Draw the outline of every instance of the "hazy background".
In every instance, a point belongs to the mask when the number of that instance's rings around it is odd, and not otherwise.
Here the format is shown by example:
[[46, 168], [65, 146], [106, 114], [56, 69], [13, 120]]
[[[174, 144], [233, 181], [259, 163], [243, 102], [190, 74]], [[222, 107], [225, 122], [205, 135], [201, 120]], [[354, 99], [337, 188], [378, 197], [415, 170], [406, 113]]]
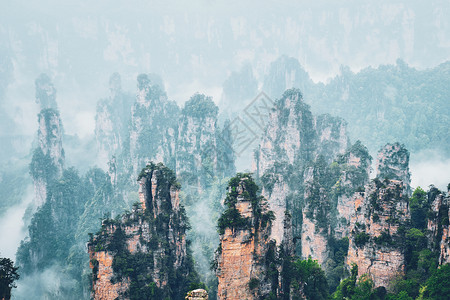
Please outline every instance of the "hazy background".
[[[79, 143], [88, 144], [94, 137], [96, 101], [108, 95], [108, 78], [114, 72], [121, 73], [123, 89], [134, 93], [138, 73], [160, 73], [169, 97], [181, 104], [197, 91], [213, 96], [215, 103], [220, 104], [223, 83], [233, 71], [238, 71], [246, 64], [251, 64], [260, 89], [271, 62], [281, 55], [287, 55], [297, 59], [315, 82], [325, 82], [340, 72], [340, 66], [345, 65], [355, 72], [367, 66], [376, 67], [381, 64], [394, 64], [398, 58], [419, 69], [430, 68], [450, 59], [450, 1], [427, 1], [163, 1], [18, 1], [0, 0], [0, 139], [3, 149], [0, 161], [3, 165], [23, 165], [25, 172], [30, 159], [31, 144], [37, 129], [38, 106], [35, 102], [34, 80], [41, 73], [47, 73], [52, 79], [57, 90], [57, 99], [66, 134], [80, 137]], [[433, 182], [443, 190], [450, 178], [450, 158], [430, 149], [425, 152], [411, 154], [412, 185], [426, 187]], [[12, 240], [3, 233], [10, 220], [3, 216], [0, 221], [1, 233], [0, 243], [2, 255], [13, 256], [15, 248], [9, 246], [22, 238]], [[25, 196], [7, 218], [22, 215], [30, 196]], [[237, 165], [238, 171], [250, 167], [247, 165]], [[6, 148], [7, 143], [13, 144], [13, 148]]]

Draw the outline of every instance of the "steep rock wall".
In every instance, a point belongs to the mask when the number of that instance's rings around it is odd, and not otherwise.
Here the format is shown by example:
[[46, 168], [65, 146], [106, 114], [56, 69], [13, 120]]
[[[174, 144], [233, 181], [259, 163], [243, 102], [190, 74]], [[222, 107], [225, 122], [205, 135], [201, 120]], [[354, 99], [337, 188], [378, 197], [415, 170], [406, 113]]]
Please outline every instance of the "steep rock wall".
[[174, 159], [175, 151], [176, 127], [179, 115], [179, 109], [175, 102], [168, 101], [167, 97], [161, 86], [152, 82], [148, 75], [142, 74], [138, 76], [138, 88], [136, 100], [131, 109], [130, 148], [130, 158], [133, 169], [133, 174], [137, 173], [139, 169], [146, 165], [149, 161], [162, 162], [169, 166], [170, 168], [175, 169]]
[[304, 196], [304, 188], [307, 165], [320, 157], [328, 163], [332, 162], [338, 154], [343, 154], [349, 145], [349, 141], [346, 132], [346, 122], [341, 119], [332, 117], [328, 115], [313, 116], [308, 105], [303, 102], [300, 90], [292, 89], [286, 91], [281, 98], [277, 100], [275, 110], [270, 114], [268, 124], [255, 155], [254, 165], [256, 174], [261, 180], [263, 187], [263, 194], [268, 200], [270, 207], [274, 212], [276, 216], [271, 237], [279, 244], [283, 242], [283, 226], [286, 209], [292, 212], [292, 217], [294, 236], [300, 236], [302, 231], [302, 218], [297, 217], [303, 214], [302, 209]]
[[398, 231], [400, 227], [405, 225], [411, 219], [408, 200], [409, 186], [409, 152], [398, 143], [393, 145], [388, 144], [379, 151], [377, 162], [377, 178], [365, 186], [364, 192], [357, 192], [355, 199], [355, 210], [350, 222], [350, 235], [347, 261], [349, 265], [356, 263], [360, 275], [366, 273], [372, 277], [376, 286], [383, 286], [390, 289], [392, 279], [399, 275], [403, 275], [405, 271], [405, 258], [400, 236]]
[[268, 266], [267, 256], [270, 251], [275, 251], [275, 243], [270, 243], [269, 238], [271, 223], [273, 219], [273, 213], [269, 211], [264, 199], [256, 196], [255, 184], [249, 174], [239, 175], [230, 181], [229, 190], [225, 202], [228, 208], [219, 220], [220, 244], [216, 256], [217, 265], [216, 272], [219, 281], [218, 290], [218, 299], [256, 299], [269, 293], [272, 288], [278, 288], [272, 286], [267, 274]]
[[122, 90], [121, 83], [121, 77], [117, 72], [111, 75], [109, 82], [109, 87], [110, 93], [108, 97], [99, 101], [97, 104], [96, 113], [96, 119], [95, 133], [98, 151], [98, 160], [105, 165], [114, 156], [118, 156], [124, 152], [129, 147], [128, 130], [131, 114], [131, 108], [133, 97]]
[[38, 115], [38, 147], [34, 150], [32, 161], [30, 165], [30, 172], [33, 179], [35, 194], [34, 203], [36, 208], [43, 205], [46, 202], [48, 186], [51, 182], [61, 177], [63, 171], [65, 159], [64, 151], [62, 144], [63, 128], [59, 112], [56, 106], [56, 90], [47, 75], [43, 74], [36, 80], [36, 100], [42, 109]]
[[359, 274], [368, 274], [373, 278], [375, 286], [383, 286], [389, 288], [393, 278], [404, 273], [405, 269], [405, 260], [402, 247], [399, 242], [400, 237], [397, 235], [400, 224], [405, 224], [410, 217], [409, 215], [408, 202], [403, 192], [403, 185], [402, 181], [392, 180], [391, 181], [382, 183], [379, 181], [375, 181], [368, 185], [364, 193], [361, 193], [362, 199], [358, 197], [355, 203], [355, 214], [351, 221], [350, 228], [351, 233], [349, 241], [349, 248], [347, 262], [350, 265], [354, 263], [358, 264], [358, 270]]
[[431, 242], [431, 246], [438, 249], [439, 255], [439, 264], [450, 263], [450, 237], [449, 228], [450, 212], [449, 207], [450, 197], [442, 193], [436, 195], [431, 204], [431, 217], [428, 221], [427, 227], [429, 234], [428, 238]]
[[[114, 299], [118, 297], [122, 299], [127, 299], [132, 295], [142, 293], [142, 297], [150, 291], [145, 287], [154, 285], [151, 292], [163, 298], [168, 297], [176, 298], [185, 293], [187, 276], [197, 276], [192, 268], [191, 259], [187, 252], [187, 245], [185, 235], [187, 224], [184, 209], [180, 204], [179, 197], [179, 186], [172, 171], [161, 164], [156, 165], [151, 164], [141, 171], [139, 178], [140, 187], [139, 192], [140, 203], [135, 205], [132, 211], [115, 220], [108, 219], [103, 221], [101, 231], [92, 238], [88, 245], [93, 273], [93, 290], [92, 295], [94, 299]], [[176, 278], [171, 278], [174, 273]]]

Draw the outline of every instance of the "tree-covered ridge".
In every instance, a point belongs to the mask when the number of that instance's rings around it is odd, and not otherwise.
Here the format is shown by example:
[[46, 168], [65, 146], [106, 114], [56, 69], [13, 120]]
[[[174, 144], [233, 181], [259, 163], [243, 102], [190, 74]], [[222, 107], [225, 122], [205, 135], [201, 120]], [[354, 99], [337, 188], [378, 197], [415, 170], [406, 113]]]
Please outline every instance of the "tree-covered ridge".
[[263, 89], [274, 99], [280, 97], [285, 90], [292, 87], [299, 88], [304, 92], [305, 99], [315, 113], [328, 113], [344, 118], [349, 124], [348, 128], [352, 140], [360, 139], [373, 152], [386, 143], [398, 141], [405, 144], [408, 149], [414, 152], [426, 149], [439, 149], [448, 155], [450, 147], [448, 139], [442, 139], [442, 133], [447, 131], [450, 126], [450, 62], [443, 63], [433, 68], [421, 70], [409, 66], [403, 61], [399, 59], [395, 65], [381, 65], [376, 68], [368, 67], [357, 72], [351, 71], [349, 67], [341, 66], [341, 73], [326, 83], [314, 83], [295, 58], [281, 57], [272, 64], [269, 72], [265, 77]]
[[373, 151], [385, 143], [399, 141], [405, 144], [407, 148], [413, 151], [436, 147], [448, 154], [449, 142], [441, 138], [443, 133], [450, 125], [450, 107], [449, 103], [450, 87], [450, 63], [448, 62], [431, 69], [420, 71], [408, 66], [402, 61], [397, 61], [397, 65], [384, 65], [375, 69], [370, 67], [355, 73], [343, 67], [341, 74], [332, 80], [329, 84], [322, 86], [317, 86], [317, 95], [309, 94], [306, 98], [311, 100], [313, 109], [338, 115], [349, 121], [349, 129], [352, 137], [360, 139]]

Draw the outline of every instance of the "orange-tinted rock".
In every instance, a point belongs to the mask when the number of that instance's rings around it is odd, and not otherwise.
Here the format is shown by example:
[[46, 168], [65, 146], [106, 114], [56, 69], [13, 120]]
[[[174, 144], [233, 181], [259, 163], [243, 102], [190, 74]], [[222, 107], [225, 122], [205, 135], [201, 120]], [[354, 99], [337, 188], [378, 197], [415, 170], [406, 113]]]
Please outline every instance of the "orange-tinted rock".
[[[131, 286], [132, 278], [145, 278], [147, 284], [154, 284], [165, 297], [173, 297], [178, 298], [185, 287], [172, 285], [168, 288], [170, 272], [179, 272], [178, 276], [189, 276], [189, 272], [193, 272], [187, 264], [189, 260], [187, 256], [187, 245], [185, 236], [186, 220], [180, 205], [178, 193], [179, 186], [176, 182], [174, 174], [164, 166], [151, 164], [141, 172], [139, 193], [140, 205], [135, 205], [130, 213], [126, 213], [118, 220], [104, 220], [101, 232], [91, 240], [88, 246], [91, 263], [94, 275], [92, 297], [96, 299], [127, 299], [126, 294]], [[148, 262], [148, 266], [134, 276], [126, 277], [122, 273], [116, 274], [112, 266], [116, 255], [120, 255], [121, 260], [117, 270], [125, 270], [134, 274], [133, 265], [128, 265], [127, 258], [138, 254], [137, 259]], [[173, 293], [177, 293], [175, 297]]]
[[[265, 280], [264, 265], [262, 262], [269, 248], [269, 244], [270, 224], [263, 225], [260, 218], [256, 218], [252, 206], [250, 199], [244, 197], [243, 194], [246, 190], [244, 181], [249, 179], [244, 177], [237, 188], [239, 195], [236, 200], [235, 206], [239, 213], [250, 222], [248, 228], [233, 228], [229, 227], [225, 228], [224, 233], [220, 237], [220, 246], [216, 257], [217, 263], [216, 274], [218, 278], [218, 299], [222, 300], [245, 299], [259, 299], [260, 296], [267, 292], [267, 284], [264, 284]], [[262, 214], [268, 213], [267, 207], [262, 202], [261, 207]], [[249, 284], [251, 280], [257, 282], [251, 291]]]
[[113, 258], [114, 257], [105, 251], [101, 251], [97, 252], [90, 252], [90, 267], [94, 268], [93, 262], [98, 263], [98, 270], [96, 275], [93, 279], [93, 300], [113, 300], [119, 297], [121, 293], [125, 292], [128, 289], [129, 283], [127, 280], [114, 284], [110, 282], [114, 274], [112, 266]]
[[349, 247], [347, 261], [348, 265], [355, 263], [358, 265], [358, 275], [367, 274], [374, 280], [375, 286], [382, 286], [389, 288], [390, 284], [395, 277], [404, 274], [405, 268], [405, 261], [403, 250], [399, 245], [398, 240], [396, 235], [400, 224], [405, 223], [409, 218], [409, 211], [407, 199], [404, 196], [403, 182], [396, 180], [383, 183], [379, 182], [373, 182], [366, 187], [363, 199], [357, 197], [355, 203], [355, 213], [352, 218], [350, 224], [350, 232]]

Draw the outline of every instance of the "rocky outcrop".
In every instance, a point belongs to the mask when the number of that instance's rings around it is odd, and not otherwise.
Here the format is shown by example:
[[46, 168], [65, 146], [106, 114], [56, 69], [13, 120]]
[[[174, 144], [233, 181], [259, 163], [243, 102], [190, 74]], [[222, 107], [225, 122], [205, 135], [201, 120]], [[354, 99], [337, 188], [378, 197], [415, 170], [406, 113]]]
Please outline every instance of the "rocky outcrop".
[[306, 71], [305, 71], [296, 58], [290, 57], [283, 55], [275, 61], [271, 63], [268, 74], [265, 76], [264, 81], [263, 90], [267, 92], [270, 97], [277, 98], [287, 89], [297, 88], [305, 92], [306, 95], [309, 95], [314, 84]]
[[274, 263], [275, 243], [269, 242], [269, 237], [273, 214], [268, 208], [264, 198], [256, 196], [257, 188], [250, 174], [239, 174], [230, 180], [225, 204], [227, 208], [219, 219], [220, 244], [216, 254], [218, 285], [218, 299], [256, 299], [269, 293], [273, 287], [275, 290], [278, 286], [273, 286], [268, 273], [271, 263]]
[[217, 119], [218, 109], [210, 97], [196, 93], [190, 100], [186, 102], [182, 111], [178, 127], [177, 149], [176, 156], [176, 165], [177, 175], [183, 183], [193, 187], [197, 187], [199, 192], [203, 191], [210, 185], [214, 175], [219, 173], [218, 164], [219, 157], [218, 148], [218, 144], [219, 132], [217, 124]]
[[162, 162], [171, 168], [175, 170], [175, 159], [176, 130], [179, 114], [179, 109], [175, 102], [168, 101], [166, 94], [160, 84], [152, 82], [148, 75], [142, 74], [137, 77], [138, 85], [136, 100], [132, 107], [131, 112], [130, 145], [130, 158], [134, 174], [149, 161]]
[[179, 185], [176, 181], [174, 173], [161, 164], [156, 165], [152, 163], [143, 169], [139, 177], [140, 188], [139, 193], [140, 204], [135, 204], [132, 211], [113, 220], [108, 218], [102, 222], [102, 228], [99, 233], [92, 237], [88, 245], [91, 264], [93, 271], [93, 290], [92, 295], [94, 299], [128, 299], [133, 296], [139, 295], [144, 298], [149, 295], [158, 296], [162, 298], [169, 297], [176, 299], [184, 297], [189, 282], [188, 278], [196, 278], [191, 259], [188, 253], [185, 235], [187, 227], [187, 221], [184, 210], [179, 201]]
[[358, 140], [354, 145], [352, 145], [346, 153], [338, 158], [338, 162], [340, 166], [340, 175], [338, 180], [333, 188], [333, 191], [337, 197], [336, 212], [337, 214], [334, 229], [334, 236], [338, 239], [346, 237], [349, 235], [350, 222], [355, 213], [355, 203], [361, 200], [361, 195], [358, 191], [364, 191], [365, 184], [368, 184], [372, 158], [369, 154], [367, 148]]
[[[175, 102], [168, 100], [160, 78], [149, 74], [140, 74], [137, 79], [137, 94], [136, 99], [130, 110], [129, 127], [125, 134], [117, 133], [120, 129], [116, 123], [127, 124], [124, 120], [118, 118], [115, 114], [126, 115], [126, 109], [119, 109], [123, 97], [116, 85], [112, 85], [110, 98], [99, 103], [97, 118], [97, 139], [100, 143], [100, 150], [108, 154], [108, 167], [114, 195], [122, 196], [125, 201], [134, 195], [132, 175], [150, 161], [162, 162], [175, 171], [177, 177], [183, 188], [182, 197], [192, 221], [192, 242], [196, 265], [201, 272], [204, 282], [215, 280], [214, 275], [209, 268], [218, 239], [214, 225], [216, 218], [213, 206], [218, 204], [224, 193], [223, 189], [213, 196], [209, 195], [214, 184], [225, 185], [224, 178], [232, 175], [235, 171], [230, 128], [226, 127], [221, 130], [217, 124], [218, 109], [210, 97], [198, 94], [193, 95], [185, 104], [181, 112]], [[121, 147], [122, 136], [129, 138]], [[119, 151], [114, 152], [116, 148], [124, 148]]]
[[347, 133], [347, 122], [341, 118], [335, 117], [328, 114], [324, 114], [318, 116], [314, 118], [315, 123], [314, 126], [316, 130], [317, 134], [317, 150], [315, 150], [316, 155], [320, 155], [324, 157], [327, 161], [333, 161], [339, 154], [343, 154], [347, 149], [349, 145], [349, 139]]
[[330, 176], [327, 171], [325, 162], [323, 160], [315, 163], [313, 166], [306, 169], [304, 179], [304, 184], [305, 190], [304, 195], [305, 203], [302, 212], [301, 243], [301, 255], [305, 258], [311, 257], [315, 259], [322, 265], [328, 257], [328, 250], [327, 241], [330, 234], [331, 227], [329, 222], [331, 207], [331, 201], [327, 186], [323, 179]]
[[440, 193], [434, 196], [433, 200], [431, 203], [431, 216], [428, 220], [427, 228], [429, 233], [429, 239], [433, 248], [437, 249], [439, 256], [439, 264], [450, 263], [450, 237], [449, 228], [450, 212], [449, 207], [450, 197], [443, 194], [444, 193]]
[[359, 274], [368, 274], [373, 278], [375, 286], [383, 286], [389, 288], [390, 284], [395, 277], [404, 274], [405, 268], [405, 260], [398, 234], [399, 225], [406, 223], [409, 218], [408, 202], [403, 191], [404, 187], [402, 182], [397, 180], [389, 180], [382, 182], [375, 180], [366, 187], [365, 191], [360, 193], [360, 197], [355, 198], [355, 214], [350, 223], [350, 235], [347, 262], [350, 265], [354, 263], [358, 265], [358, 270]]
[[405, 258], [400, 236], [398, 231], [400, 226], [404, 226], [411, 219], [408, 201], [409, 179], [409, 152], [398, 144], [388, 144], [378, 153], [377, 166], [377, 178], [365, 187], [364, 192], [357, 192], [354, 197], [354, 212], [350, 222], [350, 235], [347, 261], [348, 265], [357, 264], [359, 274], [367, 274], [373, 278], [375, 286], [382, 286], [389, 288], [392, 281], [396, 276], [403, 275], [405, 271]]
[[390, 179], [399, 180], [403, 182], [403, 186], [410, 196], [410, 183], [409, 160], [409, 151], [402, 145], [398, 143], [385, 145], [379, 152], [377, 158], [376, 176], [381, 179]]
[[191, 220], [192, 229], [191, 240], [195, 262], [204, 282], [215, 282], [215, 275], [210, 269], [210, 262], [214, 259], [213, 254], [219, 242], [215, 226], [217, 219], [215, 212], [217, 206], [223, 198], [225, 187], [223, 182], [219, 193], [212, 194], [211, 190], [227, 177], [234, 173], [234, 157], [231, 148], [225, 148], [227, 143], [231, 144], [231, 140], [226, 127], [221, 131], [217, 124], [218, 107], [214, 103], [211, 97], [200, 94], [195, 94], [184, 104], [178, 124], [176, 148], [176, 167], [177, 177], [182, 185], [183, 199]]
[[303, 200], [307, 195], [303, 189], [309, 179], [307, 178], [313, 169], [307, 169], [308, 165], [312, 163], [319, 157], [327, 163], [331, 163], [338, 154], [343, 154], [350, 144], [346, 132], [346, 121], [326, 115], [313, 116], [308, 105], [304, 103], [301, 92], [295, 89], [285, 91], [281, 99], [277, 100], [275, 110], [270, 114], [268, 124], [255, 155], [255, 172], [261, 180], [263, 187], [263, 194], [268, 200], [270, 207], [274, 212], [276, 216], [271, 237], [279, 244], [283, 242], [283, 230], [284, 216], [287, 209], [292, 211], [292, 217], [294, 236], [300, 236], [302, 231], [302, 210]]
[[367, 149], [358, 141], [343, 154], [339, 155], [332, 164], [328, 164], [322, 155], [304, 171], [303, 193], [304, 205], [302, 209], [301, 242], [301, 256], [305, 259], [312, 256], [324, 269], [328, 274], [337, 264], [342, 263], [339, 258], [334, 257], [335, 251], [345, 251], [338, 248], [343, 246], [349, 234], [350, 225], [355, 213], [354, 204], [359, 195], [356, 191], [364, 189], [364, 185], [369, 181], [369, 174], [371, 158]]
[[117, 299], [126, 292], [130, 284], [129, 280], [125, 280], [124, 282], [112, 283], [114, 273], [112, 265], [114, 257], [107, 252], [101, 250], [101, 252], [90, 254], [90, 268], [93, 269], [94, 274], [95, 278], [93, 278], [94, 282], [93, 289], [94, 299], [100, 299], [104, 300], [111, 299]]
[[45, 109], [40, 112], [38, 116], [39, 127], [38, 132], [38, 141], [39, 147], [43, 154], [47, 156], [51, 159], [51, 162], [56, 169], [57, 176], [61, 176], [64, 165], [65, 156], [64, 154], [64, 150], [62, 146], [62, 139], [63, 129], [61, 119], [58, 111], [54, 109]]
[[38, 130], [38, 146], [34, 151], [32, 161], [30, 165], [30, 172], [33, 179], [35, 194], [35, 207], [39, 207], [46, 201], [48, 185], [53, 181], [61, 177], [63, 171], [65, 158], [64, 151], [62, 144], [63, 128], [59, 112], [56, 107], [56, 91], [53, 85], [47, 75], [43, 74], [36, 80], [36, 102], [41, 105], [41, 110], [38, 116], [39, 129]]

